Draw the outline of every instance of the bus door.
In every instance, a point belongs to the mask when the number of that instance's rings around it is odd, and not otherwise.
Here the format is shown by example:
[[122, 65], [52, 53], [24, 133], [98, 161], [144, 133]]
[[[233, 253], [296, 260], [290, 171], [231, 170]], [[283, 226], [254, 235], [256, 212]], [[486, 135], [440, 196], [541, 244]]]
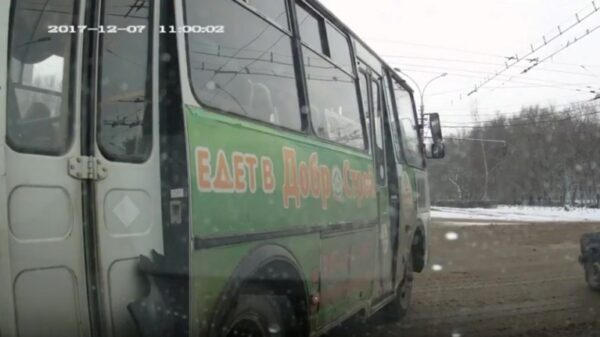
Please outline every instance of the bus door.
[[[6, 95], [6, 105], [0, 106], [1, 129], [0, 160], [2, 168], [0, 174], [0, 246], [7, 247], [10, 259], [7, 264], [3, 261], [0, 267], [1, 278], [7, 277], [6, 284], [0, 280], [0, 329], [2, 336], [34, 337], [39, 336], [89, 336], [90, 330], [88, 308], [87, 279], [84, 243], [86, 231], [83, 218], [82, 182], [69, 174], [68, 165], [70, 158], [79, 158], [81, 151], [81, 119], [77, 95], [82, 92], [80, 73], [82, 62], [82, 34], [49, 34], [50, 25], [83, 25], [83, 0], [50, 0], [42, 2], [31, 0], [14, 0], [1, 3], [0, 10], [10, 20], [0, 22], [9, 33], [7, 82], [2, 79], [0, 94]], [[6, 51], [4, 44], [0, 49]]]
[[160, 166], [157, 87], [157, 66], [158, 33], [153, 27], [159, 12], [154, 9], [156, 1], [122, 0], [102, 0], [100, 4], [100, 21], [97, 26], [138, 27], [134, 32], [121, 30], [110, 34], [97, 34], [98, 42], [95, 87], [95, 118], [93, 122], [95, 134], [90, 143], [96, 172], [94, 186], [94, 197], [97, 263], [98, 277], [96, 281], [101, 289], [99, 299], [106, 336], [125, 337], [136, 336], [136, 326], [126, 306], [146, 295], [147, 281], [137, 268], [140, 255], [152, 256], [151, 251], [163, 254], [163, 236], [161, 206]]
[[[392, 278], [392, 259], [393, 255], [390, 234], [389, 191], [388, 192], [386, 161], [384, 147], [385, 145], [383, 115], [383, 103], [381, 83], [381, 77], [377, 74], [366, 67], [361, 67], [360, 77], [360, 81], [363, 100], [363, 107], [367, 124], [371, 129], [369, 133], [370, 150], [373, 155], [375, 164], [374, 170], [376, 183], [376, 189], [378, 204], [379, 227], [378, 230], [378, 261], [376, 271], [376, 281], [374, 285], [374, 293], [375, 297], [383, 296], [393, 291]], [[368, 97], [368, 104], [365, 104], [365, 96]]]
[[381, 77], [371, 77], [371, 93], [374, 136], [374, 140], [373, 144], [376, 170], [377, 194], [379, 209], [380, 237], [379, 235], [381, 270], [380, 277], [382, 288], [382, 293], [386, 294], [393, 291], [392, 278], [392, 269], [393, 251], [390, 238], [391, 229], [390, 225], [389, 189], [387, 175], [386, 153], [385, 146], [386, 142], [384, 129], [383, 102], [381, 83]]
[[[151, 76], [157, 68], [154, 53], [157, 33], [152, 33], [152, 1], [124, 0], [105, 0], [98, 3], [99, 22], [84, 22], [86, 5], [82, 0], [47, 0], [42, 3], [31, 0], [13, 0], [10, 21], [9, 63], [6, 112], [3, 116], [6, 145], [0, 153], [6, 172], [0, 172], [0, 183], [5, 185], [7, 193], [2, 196], [2, 225], [0, 233], [7, 233], [10, 256], [10, 289], [1, 288], [2, 296], [13, 300], [0, 303], [1, 314], [12, 316], [1, 320], [2, 335], [35, 336], [136, 336], [136, 329], [126, 306], [145, 295], [146, 283], [138, 270], [138, 256], [162, 251], [161, 204], [156, 91], [156, 79]], [[90, 68], [83, 63], [85, 33], [61, 32], [64, 27], [78, 29], [86, 24], [92, 27], [137, 27], [138, 31], [117, 31], [96, 34], [90, 43], [96, 54]], [[94, 100], [90, 102], [84, 94], [89, 82]], [[88, 80], [87, 69], [93, 69]]]
[[390, 207], [390, 237], [393, 255], [392, 270], [392, 280], [395, 285], [401, 280], [403, 276], [405, 262], [403, 258], [410, 246], [401, 242], [405, 235], [402, 230], [405, 226], [401, 217], [401, 212], [404, 205], [402, 203], [402, 192], [403, 184], [409, 184], [410, 182], [403, 178], [404, 174], [404, 164], [402, 154], [402, 149], [400, 143], [399, 128], [397, 120], [397, 116], [394, 111], [393, 98], [390, 83], [390, 78], [387, 72], [383, 79], [383, 88], [384, 110], [386, 133], [386, 156], [387, 160]]

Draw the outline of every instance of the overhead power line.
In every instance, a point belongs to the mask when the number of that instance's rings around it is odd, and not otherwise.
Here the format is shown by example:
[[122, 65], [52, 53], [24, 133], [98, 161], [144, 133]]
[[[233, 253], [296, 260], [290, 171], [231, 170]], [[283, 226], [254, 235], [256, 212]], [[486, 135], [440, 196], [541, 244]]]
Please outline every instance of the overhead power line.
[[475, 86], [473, 90], [467, 94], [469, 96], [479, 91], [482, 87], [491, 82], [491, 81], [507, 71], [524, 60], [527, 60], [536, 53], [569, 31], [578, 26], [583, 22], [598, 12], [599, 10], [594, 1], [592, 1], [593, 9], [588, 13], [582, 16], [575, 14], [576, 21], [564, 29], [558, 26], [558, 33], [555, 35], [548, 38], [546, 36], [542, 36], [543, 42], [536, 47], [532, 43], [530, 46], [530, 51], [523, 56], [516, 55], [509, 57], [510, 64], [507, 60], [504, 68], [498, 71], [493, 75], [487, 78], [481, 83]]
[[[502, 105], [498, 106], [478, 107], [476, 108], [480, 111], [485, 110], [483, 111], [497, 110], [492, 113], [480, 113], [480, 115], [492, 116], [512, 116], [518, 113], [524, 109], [527, 109], [537, 107], [548, 110], [562, 108], [562, 107], [583, 106], [591, 107], [596, 108], [600, 108], [600, 104], [596, 103], [591, 103], [591, 101], [586, 100], [584, 101], [577, 101], [560, 104], [551, 105], [543, 106], [534, 102], [518, 104]], [[468, 113], [458, 114], [448, 113], [444, 115], [455, 117], [470, 117], [473, 115], [471, 113], [467, 114]], [[514, 111], [504, 111], [506, 112], [499, 111], [503, 108], [512, 110]], [[520, 111], [516, 111], [516, 109], [520, 109]]]
[[[580, 36], [576, 37], [572, 40], [569, 40], [565, 45], [554, 52], [533, 64], [522, 71], [521, 74], [525, 74], [539, 65], [550, 59], [556, 55], [570, 47], [580, 41], [594, 32], [600, 29], [600, 24], [591, 29], [587, 29], [585, 33]], [[598, 76], [591, 75], [590, 76], [596, 77]]]
[[[488, 75], [493, 73], [485, 71], [472, 70], [472, 69], [448, 67], [436, 65], [428, 65], [408, 63], [397, 63], [401, 69], [405, 69], [407, 67], [413, 67], [429, 69], [438, 69], [443, 70], [451, 74], [454, 72], [454, 74], [459, 73]], [[557, 84], [553, 87], [560, 86], [581, 85], [579, 84], [572, 84], [561, 81], [554, 81], [546, 79], [531, 78], [515, 80], [513, 75], [511, 78], [507, 75], [500, 75], [507, 78], [499, 78], [498, 81], [526, 84], [541, 86], [548, 86], [548, 83]], [[561, 73], [584, 77], [599, 78], [598, 76], [591, 73], [574, 72], [546, 69], [540, 69], [544, 71]], [[583, 85], [597, 84], [597, 80], [592, 82], [587, 82]]]
[[[522, 86], [509, 87], [513, 89], [530, 88], [550, 88], [574, 91], [581, 92], [587, 90], [581, 86], [597, 84], [593, 82], [577, 83], [569, 83], [531, 78], [524, 80], [520, 80], [508, 78], [500, 78], [495, 81], [509, 82], [516, 84], [521, 84]], [[422, 69], [437, 69], [445, 71], [451, 76], [469, 78], [481, 78], [475, 75], [478, 74], [490, 74], [482, 71], [476, 71], [464, 69], [433, 66], [429, 66], [413, 64], [397, 64], [403, 69], [413, 72], [438, 73], [434, 71], [422, 71]], [[468, 88], [462, 88], [462, 89], [445, 92], [443, 93], [456, 93], [463, 92]], [[440, 95], [440, 93], [435, 93], [433, 94], [429, 94], [429, 96]], [[495, 89], [506, 88], [501, 85]], [[587, 74], [582, 74], [585, 76], [592, 76]], [[415, 66], [417, 69], [410, 68]]]
[[495, 125], [482, 125], [460, 126], [443, 126], [443, 128], [456, 129], [483, 129], [496, 128], [519, 127], [544, 124], [553, 124], [560, 123], [572, 120], [575, 118], [579, 118], [584, 117], [600, 114], [600, 111], [582, 114], [575, 116], [570, 116], [560, 119], [546, 120], [524, 123], [509, 124]]
[[475, 64], [495, 66], [499, 66], [504, 65], [500, 62], [489, 62], [469, 60], [465, 59], [447, 58], [416, 56], [397, 55], [391, 54], [382, 54], [381, 56], [385, 58], [392, 58], [409, 59], [429, 61], [437, 61], [455, 63], [471, 64]]
[[365, 40], [370, 41], [375, 41], [387, 43], [397, 44], [401, 44], [417, 46], [433, 49], [446, 50], [460, 52], [465, 54], [469, 54], [480, 55], [497, 58], [504, 58], [504, 56], [496, 54], [489, 53], [478, 51], [468, 50], [450, 47], [444, 46], [439, 46], [412, 42], [396, 40], [391, 39], [387, 39], [372, 37], [366, 37]]
[[[419, 65], [431, 65], [434, 61], [436, 66], [441, 64], [438, 62], [452, 63], [487, 66], [504, 66], [504, 63], [476, 61], [467, 59], [447, 58], [428, 57], [418, 56], [395, 55], [389, 54], [383, 54], [382, 57], [387, 58], [401, 59], [421, 61], [427, 62]], [[600, 77], [589, 70], [589, 68], [600, 67], [599, 65], [587, 65], [554, 62], [546, 65], [560, 65], [574, 67], [584, 70], [586, 72], [581, 72], [543, 68], [538, 68], [538, 70], [548, 72], [561, 73], [600, 78]], [[494, 74], [493, 70], [485, 72], [481, 71], [481, 73], [490, 74]]]
[[461, 141], [475, 142], [492, 143], [493, 143], [505, 145], [508, 143], [504, 140], [482, 139], [472, 138], [468, 138], [448, 137], [444, 137], [444, 140]]

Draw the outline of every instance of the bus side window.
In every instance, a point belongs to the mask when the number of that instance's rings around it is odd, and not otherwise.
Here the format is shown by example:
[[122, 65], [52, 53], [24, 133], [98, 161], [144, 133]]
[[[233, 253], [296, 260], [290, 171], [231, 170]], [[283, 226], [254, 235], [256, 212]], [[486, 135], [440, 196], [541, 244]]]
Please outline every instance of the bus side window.
[[375, 153], [378, 173], [377, 171], [378, 182], [381, 186], [385, 185], [386, 177], [384, 142], [384, 130], [382, 110], [383, 106], [382, 101], [381, 89], [379, 81], [372, 80], [372, 86], [373, 106], [375, 130], [374, 131]]
[[[294, 130], [302, 130], [300, 107], [292, 46], [292, 37], [287, 20], [288, 14], [284, 0], [247, 0], [243, 1], [223, 0], [186, 0], [186, 17], [188, 25], [215, 26], [224, 26], [224, 32], [217, 34], [186, 34], [189, 48], [188, 60], [191, 73], [191, 83], [198, 102], [222, 112], [230, 113]], [[262, 16], [268, 17], [266, 21]]]
[[399, 127], [397, 119], [398, 115], [394, 112], [392, 100], [392, 94], [390, 84], [390, 78], [388, 74], [386, 74], [383, 79], [384, 87], [383, 91], [385, 104], [387, 113], [386, 115], [387, 119], [386, 122], [389, 124], [392, 143], [396, 162], [401, 162], [402, 158], [402, 150], [400, 145], [399, 132]]
[[396, 110], [401, 136], [402, 146], [407, 163], [412, 166], [419, 168], [423, 166], [423, 160], [420, 147], [420, 144], [416, 120], [411, 95], [398, 83], [394, 80], [393, 82], [394, 96], [396, 104]]
[[[318, 111], [311, 111], [312, 122], [318, 136], [332, 141], [359, 149], [365, 149], [365, 142], [360, 113], [358, 95], [355, 78], [340, 69], [318, 54], [304, 46], [303, 53], [309, 99], [311, 103], [322, 109]], [[323, 121], [327, 121], [327, 125], [323, 125]]]
[[7, 142], [14, 150], [30, 153], [57, 155], [65, 153], [71, 144], [73, 129], [73, 114], [70, 97], [72, 77], [68, 75], [75, 72], [69, 68], [73, 63], [75, 34], [49, 34], [48, 25], [76, 25], [78, 21], [75, 11], [75, 0], [50, 0], [43, 2], [28, 0], [14, 1], [10, 31], [9, 72], [7, 110]]
[[[362, 150], [366, 148], [364, 131], [360, 113], [357, 85], [353, 68], [350, 64], [350, 46], [347, 36], [329, 23], [325, 22], [321, 16], [296, 4], [298, 25], [300, 29], [300, 38], [303, 44], [302, 48], [303, 60], [310, 104], [321, 108], [318, 110], [311, 110], [312, 124], [317, 135], [325, 139]], [[329, 40], [325, 37], [329, 36]]]
[[265, 0], [242, 0], [242, 2], [246, 4], [258, 12], [264, 15], [271, 20], [275, 22], [283, 28], [290, 30], [289, 25], [285, 2], [281, 1]]
[[296, 5], [296, 13], [298, 21], [298, 25], [300, 33], [300, 37], [303, 43], [320, 53], [325, 54], [326, 47], [325, 43], [322, 39], [322, 32], [324, 23], [323, 19], [311, 13], [303, 7], [297, 4]]
[[348, 41], [345, 35], [344, 35], [335, 27], [331, 24], [327, 22], [326, 27], [327, 37], [329, 54], [330, 58], [337, 64], [351, 74], [353, 71], [353, 67], [350, 52], [348, 48]]
[[109, 26], [126, 27], [132, 25], [142, 25], [147, 28], [141, 33], [132, 34], [124, 31], [108, 34], [102, 34], [101, 47], [101, 61], [99, 84], [98, 129], [98, 144], [104, 155], [111, 160], [130, 162], [141, 162], [146, 160], [150, 154], [152, 143], [152, 129], [151, 110], [152, 106], [151, 83], [151, 53], [150, 42], [152, 34], [150, 21], [152, 1], [146, 1], [141, 6], [137, 0], [107, 0], [104, 7], [103, 26]]
[[366, 135], [366, 146], [370, 155], [372, 152], [372, 126], [370, 113], [369, 102], [368, 83], [367, 74], [361, 71], [359, 74], [359, 82], [361, 94], [363, 114], [364, 114], [365, 125]]

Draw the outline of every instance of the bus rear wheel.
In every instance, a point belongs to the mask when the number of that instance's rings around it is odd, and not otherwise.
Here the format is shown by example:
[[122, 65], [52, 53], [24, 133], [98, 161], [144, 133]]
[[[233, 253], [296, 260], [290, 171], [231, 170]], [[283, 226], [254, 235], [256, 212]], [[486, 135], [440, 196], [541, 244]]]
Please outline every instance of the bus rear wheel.
[[239, 298], [235, 307], [231, 312], [226, 320], [223, 337], [286, 337], [292, 335], [292, 331], [289, 331], [289, 321], [291, 312], [289, 302], [286, 297], [264, 294], [266, 295], [241, 295]]

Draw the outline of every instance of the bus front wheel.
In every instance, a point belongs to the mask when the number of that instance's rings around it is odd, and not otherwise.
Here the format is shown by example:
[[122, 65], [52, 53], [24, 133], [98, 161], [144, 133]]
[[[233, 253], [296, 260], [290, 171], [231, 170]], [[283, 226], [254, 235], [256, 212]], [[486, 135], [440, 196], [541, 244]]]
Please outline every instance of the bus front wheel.
[[585, 277], [588, 284], [591, 289], [596, 291], [600, 291], [600, 263], [587, 263], [584, 265], [585, 271]]
[[396, 322], [402, 320], [407, 314], [409, 309], [413, 285], [413, 271], [412, 260], [409, 256], [405, 268], [406, 268], [403, 280], [398, 287], [394, 300], [385, 307], [383, 313], [388, 321]]
[[237, 303], [226, 320], [223, 337], [285, 337], [293, 334], [289, 327], [288, 321], [290, 317], [291, 309], [289, 302], [286, 297], [265, 294], [255, 295], [248, 295], [242, 294], [238, 299]]

